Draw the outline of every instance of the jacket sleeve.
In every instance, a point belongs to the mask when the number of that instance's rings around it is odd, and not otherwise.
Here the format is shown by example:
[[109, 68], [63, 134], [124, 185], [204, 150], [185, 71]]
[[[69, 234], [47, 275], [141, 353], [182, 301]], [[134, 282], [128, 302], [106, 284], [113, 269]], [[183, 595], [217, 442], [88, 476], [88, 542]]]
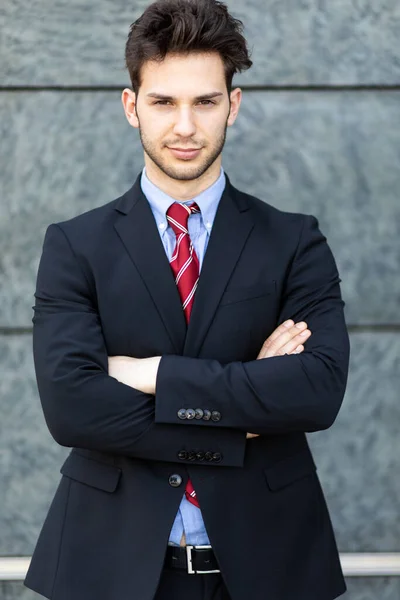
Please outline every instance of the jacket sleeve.
[[223, 452], [225, 466], [243, 466], [246, 437], [243, 432], [227, 428], [212, 432], [199, 426], [191, 430], [182, 428], [175, 424], [154, 424], [154, 397], [119, 382], [108, 374], [108, 357], [98, 312], [94, 305], [89, 278], [79, 262], [63, 229], [59, 224], [52, 224], [47, 229], [38, 270], [33, 321], [33, 356], [39, 394], [47, 426], [54, 439], [62, 446], [75, 447], [158, 461], [187, 462], [176, 456], [180, 450], [202, 449]]
[[312, 333], [301, 354], [280, 356], [246, 362], [233, 362], [223, 365], [216, 360], [201, 359], [171, 355], [164, 355], [160, 362], [156, 384], [155, 423], [179, 423], [183, 426], [191, 426], [192, 420], [180, 420], [175, 416], [180, 408], [199, 407], [216, 412], [216, 420], [202, 421], [201, 425], [211, 428], [230, 427], [258, 434], [281, 434], [299, 431], [308, 432], [326, 429], [332, 425], [337, 415], [343, 399], [347, 382], [350, 347], [343, 309], [345, 302], [341, 299], [340, 279], [334, 258], [325, 238], [318, 228], [318, 221], [313, 215], [305, 215], [302, 230], [294, 257], [287, 274], [278, 325], [291, 317], [295, 322], [305, 320]]

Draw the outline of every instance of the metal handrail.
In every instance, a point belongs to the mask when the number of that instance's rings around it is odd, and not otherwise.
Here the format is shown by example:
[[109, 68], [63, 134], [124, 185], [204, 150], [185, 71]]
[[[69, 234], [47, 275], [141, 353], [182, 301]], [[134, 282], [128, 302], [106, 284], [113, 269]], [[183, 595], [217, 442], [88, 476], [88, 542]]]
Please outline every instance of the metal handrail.
[[[345, 576], [349, 577], [366, 576], [376, 577], [383, 576], [400, 576], [400, 552], [393, 552], [385, 553], [341, 553], [340, 557], [343, 571]], [[19, 581], [24, 580], [31, 560], [30, 556], [25, 557], [0, 557], [0, 581]]]

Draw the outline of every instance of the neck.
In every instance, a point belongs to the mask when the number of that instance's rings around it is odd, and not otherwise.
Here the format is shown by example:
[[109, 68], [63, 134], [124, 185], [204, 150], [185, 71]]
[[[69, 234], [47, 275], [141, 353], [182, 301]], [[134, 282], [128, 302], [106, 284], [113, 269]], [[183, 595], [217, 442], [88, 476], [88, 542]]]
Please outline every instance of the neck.
[[164, 192], [176, 200], [183, 202], [191, 199], [197, 196], [216, 182], [220, 174], [221, 164], [221, 156], [211, 165], [209, 169], [198, 178], [191, 180], [179, 180], [171, 178], [158, 168], [145, 154], [145, 158], [146, 174], [151, 182]]

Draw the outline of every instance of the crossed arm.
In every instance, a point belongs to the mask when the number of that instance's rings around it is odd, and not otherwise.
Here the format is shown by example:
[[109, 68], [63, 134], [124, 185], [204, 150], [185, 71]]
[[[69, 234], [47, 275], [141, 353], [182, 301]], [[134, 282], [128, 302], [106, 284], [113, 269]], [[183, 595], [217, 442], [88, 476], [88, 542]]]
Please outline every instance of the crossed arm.
[[[162, 357], [158, 356], [141, 359], [125, 356], [113, 356], [108, 358], [108, 374], [120, 382], [147, 394], [156, 395], [156, 390], [157, 376], [160, 362]], [[300, 322], [296, 324], [290, 319], [279, 326], [265, 341], [257, 357], [257, 360], [271, 357], [301, 353], [304, 349], [304, 343], [310, 337], [311, 333], [305, 322]], [[247, 438], [256, 437], [260, 434], [247, 433]]]
[[[223, 365], [218, 360], [171, 355], [157, 356], [145, 359], [108, 357], [99, 315], [94, 307], [85, 266], [77, 257], [62, 225], [51, 224], [46, 232], [37, 278], [33, 324], [33, 355], [40, 398], [47, 425], [55, 440], [62, 445], [114, 453], [151, 460], [177, 461], [178, 448], [210, 447], [224, 450], [224, 466], [242, 466], [247, 431], [268, 435], [328, 428], [335, 419], [343, 398], [347, 379], [349, 344], [336, 264], [314, 217], [306, 216], [296, 251], [287, 271], [279, 322], [304, 320], [313, 332], [305, 350], [295, 354], [298, 340], [279, 329], [266, 340], [258, 359], [247, 362], [238, 361]], [[193, 419], [181, 421], [176, 411], [185, 406], [207, 406], [223, 414], [218, 422]], [[129, 372], [129, 380], [122, 381], [121, 360], [124, 364], [123, 373]], [[279, 342], [287, 342], [276, 352]]]

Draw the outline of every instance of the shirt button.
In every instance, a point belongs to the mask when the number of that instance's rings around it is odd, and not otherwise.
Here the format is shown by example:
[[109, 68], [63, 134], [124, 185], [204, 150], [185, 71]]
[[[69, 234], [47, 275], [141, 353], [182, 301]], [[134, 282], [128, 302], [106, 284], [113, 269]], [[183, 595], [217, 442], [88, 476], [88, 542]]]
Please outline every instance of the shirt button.
[[211, 451], [207, 451], [204, 456], [207, 461], [212, 461], [213, 459], [213, 453]]
[[186, 409], [183, 408], [179, 410], [177, 414], [180, 419], [186, 419], [187, 417], [186, 413]]
[[205, 453], [202, 451], [198, 451], [200, 452], [197, 452], [196, 456], [197, 460], [201, 461], [204, 460], [205, 456]]
[[186, 410], [186, 418], [189, 419], [193, 419], [195, 416], [195, 410], [191, 408], [190, 408]]
[[212, 411], [211, 415], [211, 419], [216, 422], [220, 420], [221, 418], [221, 413], [217, 411]]
[[178, 455], [177, 455], [180, 460], [186, 460], [188, 456], [188, 452], [184, 450], [182, 450], [178, 452]]
[[164, 229], [165, 227], [165, 223], [160, 223], [159, 226], [160, 229]]
[[188, 454], [188, 459], [191, 460], [196, 460], [196, 457], [197, 455], [195, 451], [190, 451]]
[[169, 484], [173, 487], [178, 487], [181, 485], [182, 481], [182, 477], [178, 474], [172, 474], [169, 478]]
[[195, 418], [197, 419], [201, 419], [203, 417], [204, 413], [202, 409], [198, 408], [196, 408], [195, 411]]
[[203, 413], [204, 413], [202, 418], [207, 421], [210, 420], [211, 416], [211, 411], [207, 410], [209, 409], [204, 409]]
[[214, 452], [213, 455], [213, 461], [218, 462], [220, 462], [222, 459], [222, 454], [218, 452]]

